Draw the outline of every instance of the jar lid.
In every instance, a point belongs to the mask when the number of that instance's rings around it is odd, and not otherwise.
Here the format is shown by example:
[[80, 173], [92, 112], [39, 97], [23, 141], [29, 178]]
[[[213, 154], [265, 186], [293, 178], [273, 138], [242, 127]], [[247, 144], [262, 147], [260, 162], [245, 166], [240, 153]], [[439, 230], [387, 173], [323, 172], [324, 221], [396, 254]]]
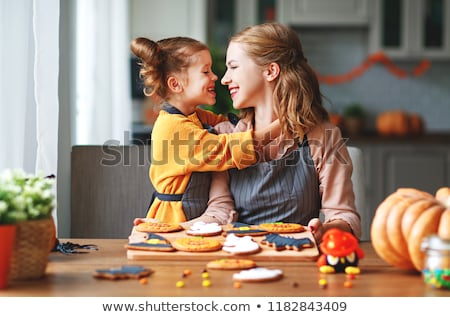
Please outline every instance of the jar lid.
[[433, 234], [426, 237], [422, 240], [421, 247], [422, 250], [432, 250], [449, 251], [450, 253], [450, 240], [446, 240], [442, 239], [437, 235]]

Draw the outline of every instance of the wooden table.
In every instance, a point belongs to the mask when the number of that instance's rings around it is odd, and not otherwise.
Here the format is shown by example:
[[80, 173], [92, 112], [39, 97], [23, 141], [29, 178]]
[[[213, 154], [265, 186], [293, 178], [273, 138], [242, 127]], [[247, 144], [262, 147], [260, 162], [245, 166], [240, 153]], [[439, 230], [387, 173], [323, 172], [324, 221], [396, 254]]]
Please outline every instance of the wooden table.
[[[450, 296], [450, 291], [434, 289], [426, 285], [419, 273], [406, 272], [388, 265], [377, 256], [369, 242], [360, 243], [366, 255], [360, 262], [361, 274], [353, 280], [353, 288], [344, 287], [345, 274], [327, 274], [328, 288], [319, 288], [318, 281], [323, 275], [319, 273], [315, 261], [301, 262], [256, 262], [260, 266], [283, 269], [284, 278], [276, 282], [260, 283], [243, 283], [241, 288], [234, 288], [232, 278], [233, 271], [225, 271], [209, 270], [211, 287], [203, 287], [201, 275], [205, 267], [205, 261], [128, 260], [124, 246], [128, 241], [120, 239], [70, 239], [67, 241], [83, 244], [97, 244], [99, 251], [91, 251], [87, 254], [66, 255], [59, 253], [51, 253], [45, 277], [37, 280], [11, 282], [8, 288], [0, 291], [0, 296], [29, 297], [72, 297], [76, 296], [87, 297], [101, 296], [112, 297], [249, 297], [297, 297], [301, 296], [318, 297], [330, 296], [337, 297], [373, 297]], [[149, 277], [147, 284], [141, 284], [136, 280], [128, 280], [112, 281], [93, 278], [95, 270], [122, 266], [127, 264], [142, 265], [153, 269], [154, 273]], [[186, 285], [182, 288], [176, 288], [176, 282], [183, 279]], [[185, 269], [191, 270], [192, 274], [184, 278], [181, 277]]]

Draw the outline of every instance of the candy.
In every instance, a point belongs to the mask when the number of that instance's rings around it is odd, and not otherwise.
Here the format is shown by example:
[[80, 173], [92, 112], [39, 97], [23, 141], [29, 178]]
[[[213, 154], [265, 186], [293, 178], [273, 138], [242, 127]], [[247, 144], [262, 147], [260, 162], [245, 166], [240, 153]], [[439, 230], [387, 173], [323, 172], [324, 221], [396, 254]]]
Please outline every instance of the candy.
[[181, 288], [185, 286], [185, 283], [184, 282], [180, 280], [181, 281], [177, 281], [176, 286], [177, 288]]
[[209, 273], [207, 272], [203, 272], [202, 275], [203, 280], [204, 279], [208, 279], [209, 277]]
[[321, 288], [326, 288], [328, 283], [326, 279], [319, 279], [318, 283]]
[[183, 277], [184, 277], [188, 276], [192, 274], [191, 270], [187, 269], [186, 268], [183, 272]]
[[344, 287], [349, 288], [351, 288], [353, 285], [351, 281], [349, 280], [348, 280], [344, 282]]
[[208, 287], [212, 285], [211, 284], [210, 280], [203, 280], [202, 283], [203, 288], [204, 287]]
[[148, 279], [146, 278], [141, 278], [140, 280], [139, 278], [139, 283], [142, 285], [144, 285], [148, 283]]

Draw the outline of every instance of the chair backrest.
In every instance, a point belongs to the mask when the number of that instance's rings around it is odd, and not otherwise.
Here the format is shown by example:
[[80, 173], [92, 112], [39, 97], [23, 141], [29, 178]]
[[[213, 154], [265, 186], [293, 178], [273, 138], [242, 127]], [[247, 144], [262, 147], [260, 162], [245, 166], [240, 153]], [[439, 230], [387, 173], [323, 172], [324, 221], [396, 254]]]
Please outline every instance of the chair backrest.
[[[132, 229], [132, 220], [137, 217], [145, 217], [151, 196], [154, 190], [147, 173], [150, 165], [149, 146], [116, 146], [108, 147], [107, 146], [73, 146], [71, 156], [71, 238], [127, 238]], [[361, 216], [362, 224], [362, 235], [361, 240], [370, 240], [369, 232], [371, 219], [367, 216], [365, 187], [362, 151], [358, 148], [347, 146], [353, 165], [352, 179], [355, 196], [356, 207]]]
[[101, 146], [95, 145], [91, 146], [72, 146], [71, 161], [71, 238], [128, 238], [133, 225], [132, 220], [137, 217], [145, 217], [152, 194], [154, 190], [149, 178], [149, 171], [150, 161], [149, 156], [150, 146]]
[[353, 167], [352, 180], [355, 197], [355, 202], [356, 208], [360, 215], [361, 216], [362, 232], [361, 240], [366, 241], [370, 240], [370, 227], [371, 219], [367, 215], [366, 197], [364, 169], [363, 152], [359, 148], [351, 146], [346, 147], [352, 160]]

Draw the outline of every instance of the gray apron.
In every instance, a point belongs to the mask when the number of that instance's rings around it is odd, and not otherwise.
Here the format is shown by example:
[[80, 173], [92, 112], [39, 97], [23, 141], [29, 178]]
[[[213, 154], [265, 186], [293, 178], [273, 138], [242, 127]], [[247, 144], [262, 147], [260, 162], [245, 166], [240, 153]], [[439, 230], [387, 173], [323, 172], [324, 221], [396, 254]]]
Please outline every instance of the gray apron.
[[307, 225], [311, 218], [319, 217], [320, 205], [319, 182], [306, 136], [303, 143], [296, 149], [281, 159], [268, 162], [262, 162], [241, 170], [234, 169], [230, 170], [230, 187], [238, 214], [238, 221], [247, 224], [259, 224], [269, 222], [289, 222]]

